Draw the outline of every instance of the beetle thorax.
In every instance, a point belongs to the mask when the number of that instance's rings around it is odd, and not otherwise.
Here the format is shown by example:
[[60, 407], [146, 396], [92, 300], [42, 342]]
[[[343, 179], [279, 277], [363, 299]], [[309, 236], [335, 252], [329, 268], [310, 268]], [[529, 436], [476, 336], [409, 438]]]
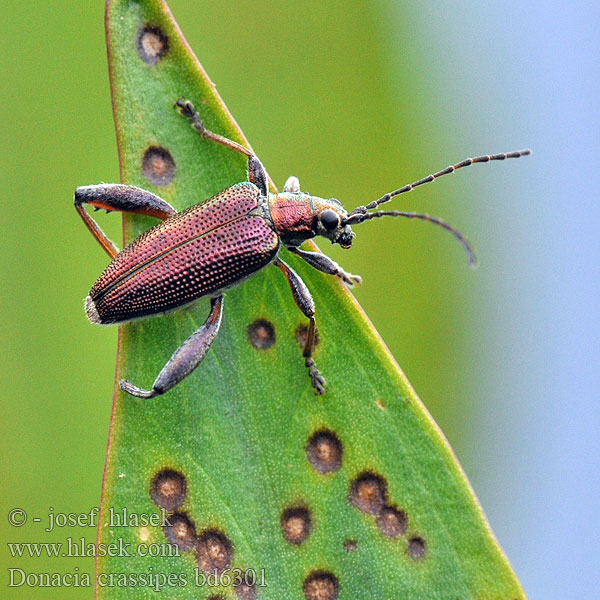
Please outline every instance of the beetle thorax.
[[312, 206], [312, 199], [310, 195], [303, 193], [296, 193], [285, 192], [269, 195], [269, 208], [274, 227], [285, 246], [297, 246], [316, 235], [314, 226], [315, 216]]
[[335, 199], [325, 199], [303, 193], [285, 192], [278, 194], [270, 194], [269, 199], [269, 208], [274, 227], [285, 246], [297, 247], [305, 241], [318, 235], [325, 237], [333, 243], [339, 244], [345, 248], [350, 248], [354, 234], [351, 229], [345, 222], [347, 213], [339, 201]]

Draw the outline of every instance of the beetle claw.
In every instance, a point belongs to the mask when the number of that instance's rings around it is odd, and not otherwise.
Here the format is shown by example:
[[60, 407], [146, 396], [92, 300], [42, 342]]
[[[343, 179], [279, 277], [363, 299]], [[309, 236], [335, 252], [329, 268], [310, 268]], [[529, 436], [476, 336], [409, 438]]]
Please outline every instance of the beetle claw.
[[362, 277], [358, 275], [348, 274], [350, 273], [343, 272], [340, 276], [342, 280], [347, 287], [352, 288], [362, 283]]

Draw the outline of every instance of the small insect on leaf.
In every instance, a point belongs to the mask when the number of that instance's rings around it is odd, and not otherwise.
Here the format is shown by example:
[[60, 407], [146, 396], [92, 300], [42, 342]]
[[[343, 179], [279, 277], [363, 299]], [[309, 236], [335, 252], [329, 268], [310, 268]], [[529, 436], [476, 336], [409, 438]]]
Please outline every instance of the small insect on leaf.
[[[528, 150], [469, 158], [387, 194], [370, 203], [347, 212], [337, 199], [325, 199], [300, 192], [298, 178], [289, 178], [283, 193], [270, 193], [267, 187], [268, 176], [259, 159], [246, 147], [207, 129], [191, 102], [180, 98], [174, 105], [204, 139], [222, 145], [248, 157], [248, 181], [235, 184], [213, 197], [178, 213], [162, 199], [134, 187], [114, 184], [77, 188], [75, 195], [75, 206], [91, 231], [113, 259], [86, 298], [86, 312], [93, 323], [119, 323], [143, 317], [163, 314], [205, 297], [211, 298], [212, 308], [206, 322], [178, 348], [159, 374], [150, 390], [142, 389], [125, 380], [120, 381], [121, 389], [134, 396], [148, 398], [163, 394], [179, 383], [201, 363], [215, 338], [220, 328], [224, 292], [270, 264], [279, 267], [288, 281], [295, 303], [310, 322], [302, 353], [315, 393], [324, 394], [326, 383], [312, 356], [315, 338], [315, 304], [308, 288], [298, 274], [280, 258], [279, 251], [283, 246], [321, 272], [338, 277], [345, 283], [359, 283], [360, 277], [348, 273], [324, 254], [301, 250], [300, 245], [319, 235], [348, 249], [355, 235], [351, 228], [368, 220], [388, 216], [425, 220], [450, 232], [466, 249], [470, 266], [477, 264], [471, 244], [459, 231], [439, 218], [420, 213], [400, 211], [370, 211], [395, 197], [472, 164], [520, 157], [529, 154]], [[164, 218], [162, 222], [139, 237], [122, 252], [115, 254], [115, 247], [81, 206], [86, 202], [94, 206]], [[143, 170], [147, 178], [157, 185], [163, 185], [172, 179], [176, 168], [169, 153], [160, 148], [151, 148], [144, 153]]]

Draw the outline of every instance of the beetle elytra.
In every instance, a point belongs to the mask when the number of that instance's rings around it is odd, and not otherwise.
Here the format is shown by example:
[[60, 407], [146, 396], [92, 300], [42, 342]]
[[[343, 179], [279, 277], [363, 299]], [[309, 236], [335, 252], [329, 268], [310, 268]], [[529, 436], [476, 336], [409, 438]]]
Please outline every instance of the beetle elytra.
[[[210, 199], [179, 212], [158, 196], [140, 188], [118, 184], [91, 185], [77, 188], [74, 199], [75, 208], [88, 228], [112, 259], [85, 299], [85, 308], [89, 321], [98, 324], [112, 324], [164, 313], [182, 307], [203, 297], [211, 298], [210, 313], [204, 324], [177, 349], [158, 375], [151, 389], [142, 389], [125, 380], [120, 381], [120, 388], [135, 397], [150, 398], [165, 393], [179, 383], [200, 364], [218, 333], [223, 310], [223, 293], [270, 264], [277, 266], [286, 277], [297, 305], [310, 322], [302, 352], [315, 394], [325, 393], [325, 382], [312, 357], [315, 334], [315, 307], [310, 292], [302, 280], [278, 255], [282, 245], [318, 270], [338, 277], [349, 286], [360, 283], [360, 277], [346, 272], [335, 262], [323, 254], [299, 249], [302, 243], [317, 236], [324, 237], [346, 249], [351, 247], [354, 234], [351, 227], [374, 218], [397, 216], [428, 221], [447, 230], [460, 242], [466, 251], [471, 265], [475, 264], [475, 256], [469, 243], [460, 232], [440, 219], [421, 213], [373, 210], [394, 197], [471, 164], [520, 157], [531, 153], [526, 150], [467, 159], [389, 193], [374, 201], [347, 212], [337, 199], [324, 199], [301, 192], [298, 179], [290, 176], [281, 193], [268, 193], [268, 176], [259, 159], [245, 147], [206, 129], [190, 101], [179, 99], [175, 105], [203, 137], [248, 156], [248, 181], [235, 184]], [[119, 252], [84, 208], [84, 204], [103, 209], [143, 214], [159, 218], [162, 222], [140, 236]]]

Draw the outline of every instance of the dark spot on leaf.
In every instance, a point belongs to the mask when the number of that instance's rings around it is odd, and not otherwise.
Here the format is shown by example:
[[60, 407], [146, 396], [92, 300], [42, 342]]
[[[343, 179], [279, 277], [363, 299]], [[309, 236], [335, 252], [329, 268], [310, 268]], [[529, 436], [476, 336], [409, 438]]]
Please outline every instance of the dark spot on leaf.
[[281, 525], [283, 534], [286, 540], [292, 544], [298, 545], [305, 541], [310, 532], [312, 523], [310, 512], [305, 507], [290, 507], [283, 511], [281, 518]]
[[377, 407], [381, 410], [385, 410], [386, 408], [386, 404], [382, 399], [378, 399], [376, 402]]
[[348, 552], [352, 552], [357, 549], [358, 545], [357, 541], [352, 539], [346, 539], [344, 543], [344, 549]]
[[156, 146], [150, 146], [145, 152], [142, 161], [142, 170], [144, 175], [152, 185], [161, 186], [168, 185], [173, 179], [175, 172], [175, 163], [169, 151], [162, 147]]
[[170, 512], [177, 510], [185, 500], [186, 494], [186, 480], [183, 474], [170, 469], [165, 469], [156, 474], [152, 481], [150, 488], [150, 495], [153, 501], [160, 507]]
[[339, 584], [337, 578], [331, 573], [324, 571], [314, 571], [305, 580], [303, 586], [303, 591], [307, 600], [337, 600], [339, 593]]
[[240, 575], [241, 581], [234, 585], [235, 592], [239, 600], [256, 600], [257, 596], [257, 592], [255, 582], [256, 577], [253, 571], [249, 571]]
[[229, 567], [231, 563], [233, 555], [233, 546], [227, 537], [222, 533], [216, 530], [206, 530], [197, 538], [196, 557], [200, 569], [208, 573], [212, 573], [216, 571], [220, 573]]
[[137, 49], [142, 60], [148, 64], [153, 65], [166, 55], [169, 49], [169, 41], [167, 37], [160, 28], [150, 25], [146, 25], [139, 30], [137, 40]]
[[342, 444], [334, 432], [323, 429], [314, 433], [308, 441], [306, 448], [307, 458], [317, 472], [324, 473], [329, 473], [335, 471], [340, 468], [342, 460]]
[[247, 330], [250, 342], [254, 348], [261, 350], [267, 349], [273, 346], [276, 340], [275, 329], [271, 322], [261, 318], [256, 320], [248, 326]]
[[176, 513], [168, 517], [168, 523], [164, 527], [164, 531], [168, 541], [183, 551], [190, 551], [194, 549], [196, 545], [196, 533], [194, 525], [185, 513]]
[[424, 557], [426, 552], [426, 543], [424, 539], [420, 537], [416, 536], [409, 539], [408, 549], [409, 555], [414, 559], [419, 559]]
[[375, 515], [379, 515], [385, 505], [387, 497], [387, 485], [384, 479], [380, 476], [369, 472], [365, 472], [357, 477], [352, 484], [350, 490], [349, 499], [357, 508], [363, 512]]
[[381, 511], [377, 519], [377, 524], [382, 533], [387, 537], [394, 538], [405, 533], [406, 531], [408, 519], [406, 513], [392, 506], [385, 506]]
[[[301, 324], [296, 328], [295, 333], [296, 339], [299, 345], [304, 348], [306, 343], [308, 332], [308, 324]], [[320, 338], [318, 330], [316, 328], [315, 332], [314, 337], [313, 347], [315, 347], [320, 343]]]

